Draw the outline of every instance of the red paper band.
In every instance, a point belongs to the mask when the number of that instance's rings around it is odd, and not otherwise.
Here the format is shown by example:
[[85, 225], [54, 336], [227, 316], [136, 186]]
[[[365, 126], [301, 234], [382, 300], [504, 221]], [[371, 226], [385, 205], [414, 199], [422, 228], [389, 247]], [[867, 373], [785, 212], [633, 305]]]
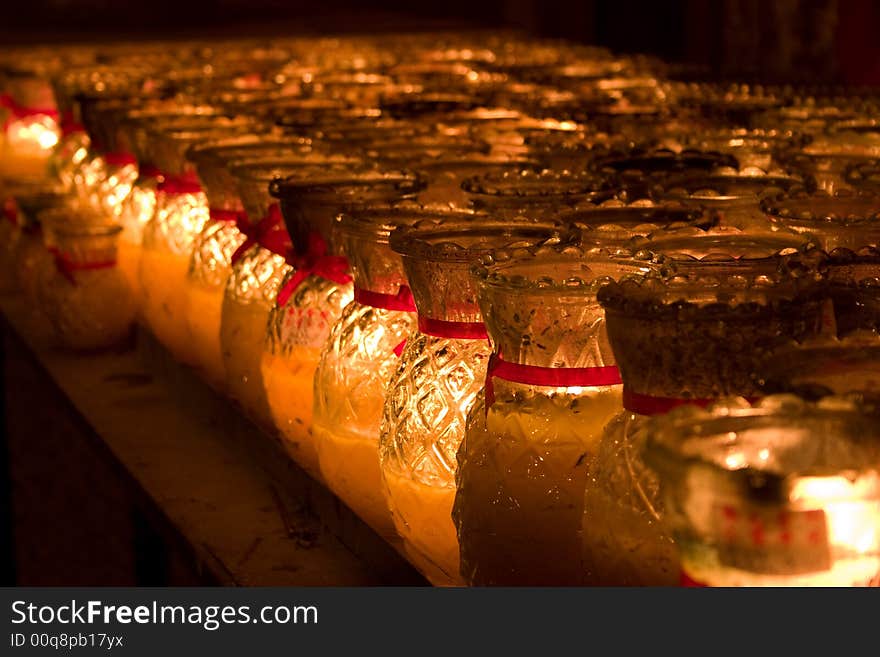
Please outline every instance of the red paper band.
[[416, 309], [411, 291], [409, 287], [405, 285], [401, 285], [397, 294], [380, 293], [356, 287], [354, 291], [354, 299], [358, 304], [395, 311], [416, 312]]
[[640, 415], [655, 415], [664, 414], [680, 406], [687, 405], [695, 405], [706, 408], [715, 399], [697, 399], [671, 398], [647, 395], [634, 392], [624, 386], [623, 395], [623, 405], [625, 409]]
[[[624, 387], [622, 400], [624, 408], [634, 413], [647, 416], [664, 414], [680, 406], [687, 405], [694, 405], [704, 408], [717, 400], [713, 398], [696, 399], [678, 398], [671, 398], [647, 395], [634, 392]], [[745, 398], [751, 404], [758, 401], [757, 397]]]
[[137, 160], [133, 154], [125, 152], [111, 152], [103, 154], [103, 158], [108, 165], [117, 167], [121, 167], [129, 165], [137, 165]]
[[279, 306], [285, 306], [294, 292], [308, 276], [317, 276], [338, 284], [343, 285], [352, 281], [349, 271], [349, 264], [346, 258], [342, 256], [327, 255], [327, 244], [318, 232], [312, 232], [308, 239], [308, 248], [305, 254], [294, 254], [288, 257], [288, 263], [295, 269], [295, 273], [288, 280], [279, 292], [277, 301]]
[[393, 349], [393, 353], [399, 358], [402, 354], [404, 349], [407, 343], [407, 339], [404, 339]]
[[279, 204], [273, 203], [269, 208], [265, 217], [255, 224], [249, 221], [245, 213], [240, 213], [236, 219], [236, 225], [241, 233], [245, 235], [246, 239], [233, 254], [230, 262], [235, 265], [251, 247], [257, 244], [287, 259], [292, 248], [292, 243], [285, 227]]
[[549, 387], [566, 387], [577, 386], [590, 387], [618, 385], [622, 383], [617, 366], [566, 368], [561, 367], [557, 368], [513, 363], [505, 361], [493, 352], [488, 363], [485, 387], [486, 410], [495, 402], [493, 379], [496, 378], [522, 384]]
[[116, 267], [116, 260], [101, 261], [93, 262], [73, 262], [67, 256], [56, 249], [50, 249], [54, 256], [56, 268], [72, 285], [76, 285], [76, 281], [74, 272], [79, 271], [97, 270]]
[[462, 322], [442, 320], [420, 316], [418, 318], [418, 327], [420, 332], [424, 334], [439, 337], [455, 339], [475, 339], [473, 340], [489, 339], [483, 322]]
[[209, 216], [212, 221], [226, 222], [235, 223], [238, 227], [241, 220], [247, 220], [242, 211], [230, 210], [223, 209], [209, 208]]
[[156, 190], [170, 195], [191, 194], [195, 194], [202, 191], [201, 185], [194, 176], [172, 176], [166, 175], [162, 181], [158, 183]]

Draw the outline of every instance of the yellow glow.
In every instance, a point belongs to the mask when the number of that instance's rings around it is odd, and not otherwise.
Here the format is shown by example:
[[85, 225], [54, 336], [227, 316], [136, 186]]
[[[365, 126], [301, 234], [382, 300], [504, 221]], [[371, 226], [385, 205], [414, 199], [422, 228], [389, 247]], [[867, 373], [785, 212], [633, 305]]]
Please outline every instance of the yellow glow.
[[880, 546], [880, 503], [861, 499], [856, 484], [843, 477], [812, 477], [798, 480], [791, 495], [805, 508], [821, 508], [825, 513], [829, 536], [829, 543], [836, 548], [854, 552], [861, 555], [876, 552]]

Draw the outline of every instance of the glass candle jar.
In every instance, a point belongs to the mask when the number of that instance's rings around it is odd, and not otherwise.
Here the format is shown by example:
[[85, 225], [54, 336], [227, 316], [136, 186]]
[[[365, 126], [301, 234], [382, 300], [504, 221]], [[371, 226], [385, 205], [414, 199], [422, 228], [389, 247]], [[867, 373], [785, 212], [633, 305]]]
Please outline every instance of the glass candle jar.
[[800, 253], [790, 247], [798, 240], [789, 235], [788, 249], [780, 251], [779, 236], [744, 235], [731, 238], [703, 237], [672, 247], [648, 240], [645, 247], [664, 254], [674, 263], [676, 272], [609, 284], [599, 291], [598, 298], [604, 309], [607, 332], [622, 377], [624, 411], [606, 426], [585, 491], [583, 526], [585, 581], [590, 584], [627, 585], [671, 585], [677, 583], [678, 569], [675, 550], [664, 523], [664, 512], [658, 495], [656, 474], [643, 462], [644, 424], [648, 418], [684, 404], [706, 405], [713, 399], [733, 393], [751, 399], [759, 394], [751, 375], [779, 344], [820, 334], [827, 298], [809, 251]]
[[384, 496], [379, 465], [379, 436], [387, 383], [397, 366], [401, 347], [416, 325], [415, 306], [406, 280], [400, 255], [391, 250], [388, 244], [389, 235], [395, 226], [442, 218], [466, 221], [474, 216], [462, 211], [427, 207], [411, 202], [401, 202], [394, 205], [353, 210], [340, 216], [336, 222], [342, 249], [350, 263], [355, 297], [343, 310], [339, 319], [333, 326], [321, 355], [314, 379], [313, 430], [322, 477], [331, 490], [381, 535], [391, 540], [396, 539], [396, 531]]
[[10, 187], [16, 201], [18, 230], [13, 256], [16, 287], [31, 304], [36, 304], [39, 274], [52, 259], [46, 248], [44, 228], [41, 219], [45, 212], [56, 207], [64, 206], [69, 200], [60, 188], [47, 187], [45, 183], [32, 182], [24, 184], [20, 183]]
[[[193, 339], [194, 363], [211, 384], [217, 387], [225, 387], [227, 379], [223, 359], [220, 335], [223, 298], [227, 280], [232, 270], [232, 256], [246, 240], [246, 233], [252, 230], [240, 198], [236, 179], [246, 179], [249, 187], [263, 187], [255, 193], [266, 195], [269, 182], [276, 176], [282, 176], [298, 166], [309, 162], [311, 148], [307, 143], [297, 147], [291, 141], [285, 152], [290, 162], [285, 162], [283, 150], [235, 149], [220, 148], [220, 152], [205, 150], [192, 156], [197, 162], [199, 178], [206, 193], [209, 206], [209, 219], [194, 241], [186, 282], [185, 322]], [[280, 159], [266, 161], [264, 166], [255, 161], [253, 166], [238, 166], [234, 176], [228, 169], [229, 162], [225, 158], [243, 153], [258, 154], [264, 152], [275, 153]]]
[[477, 300], [476, 288], [469, 271], [477, 259], [495, 248], [535, 245], [559, 236], [561, 225], [550, 221], [533, 222], [487, 219], [474, 222], [440, 221], [396, 229], [391, 236], [391, 247], [403, 256], [404, 267], [418, 312], [418, 329], [409, 336], [387, 390], [381, 431], [379, 453], [385, 492], [395, 525], [410, 559], [435, 585], [460, 584], [458, 540], [451, 514], [455, 494], [456, 454], [464, 436], [467, 416], [483, 386], [491, 351]]
[[59, 139], [59, 116], [52, 90], [46, 81], [39, 76], [24, 70], [7, 70], [3, 92], [0, 96], [0, 109], [2, 113], [0, 127], [3, 137], [0, 141], [0, 179], [23, 181], [47, 180], [48, 174], [48, 160]]
[[[293, 245], [278, 204], [269, 194], [270, 182], [265, 176], [273, 174], [273, 165], [267, 161], [244, 161], [229, 163], [228, 169], [235, 172], [236, 187], [245, 211], [245, 241], [230, 257], [231, 270], [223, 294], [220, 324], [220, 343], [227, 389], [249, 415], [262, 426], [272, 431], [278, 431], [282, 425], [276, 421], [269, 403], [262, 367], [268, 321], [282, 282], [289, 271]], [[343, 156], [303, 156], [304, 162], [275, 162], [291, 177], [302, 179], [323, 175], [329, 171], [344, 172], [357, 165], [358, 160]]]
[[646, 457], [657, 471], [668, 522], [680, 554], [682, 584], [696, 586], [876, 586], [880, 578], [880, 484], [877, 409], [849, 399], [830, 397], [813, 404], [788, 395], [769, 396], [753, 406], [741, 400], [726, 400], [706, 409], [685, 406], [653, 421], [649, 427]]
[[797, 193], [811, 186], [811, 181], [781, 170], [765, 171], [753, 167], [739, 170], [719, 169], [709, 173], [671, 177], [656, 185], [651, 192], [653, 198], [662, 201], [673, 201], [695, 207], [705, 207], [718, 213], [721, 225], [765, 231], [769, 228], [769, 223], [760, 206], [763, 199], [785, 193]]
[[423, 187], [422, 181], [412, 172], [382, 170], [371, 167], [357, 166], [343, 170], [329, 171], [307, 178], [291, 178], [273, 183], [272, 194], [279, 198], [284, 219], [293, 240], [292, 269], [286, 274], [269, 317], [265, 346], [261, 367], [266, 393], [275, 423], [280, 430], [292, 457], [309, 472], [319, 472], [318, 454], [313, 432], [314, 378], [321, 352], [329, 336], [331, 327], [339, 320], [343, 309], [353, 299], [353, 288], [348, 263], [332, 231], [333, 221], [339, 213], [353, 208], [410, 199]]
[[117, 346], [130, 336], [136, 309], [124, 276], [116, 266], [116, 238], [121, 230], [119, 226], [83, 225], [68, 224], [53, 227], [54, 243], [55, 275], [48, 278], [45, 291], [40, 295], [45, 304], [44, 311], [54, 328], [58, 342], [68, 348], [88, 351]]
[[828, 254], [829, 283], [833, 300], [835, 328], [840, 336], [861, 328], [880, 328], [880, 225], [877, 220], [880, 209], [880, 197], [870, 192], [856, 193], [849, 190], [839, 190], [833, 194], [823, 191], [787, 195], [764, 200], [762, 208], [773, 224], [789, 230], [812, 236]]
[[791, 393], [812, 401], [828, 396], [856, 394], [872, 402], [880, 401], [880, 335], [873, 331], [857, 331], [843, 338], [825, 336], [800, 343], [794, 343], [779, 349], [754, 377], [765, 394]]
[[255, 127], [250, 120], [240, 120], [206, 117], [198, 120], [187, 119], [182, 122], [157, 123], [153, 133], [154, 144], [151, 148], [164, 179], [156, 185], [156, 210], [144, 228], [140, 262], [140, 275], [142, 286], [142, 313], [150, 329], [161, 343], [179, 360], [190, 365], [194, 364], [193, 342], [186, 323], [186, 280], [195, 239], [209, 219], [208, 202], [193, 165], [185, 159], [187, 149], [195, 142], [248, 131]]
[[606, 282], [645, 273], [654, 266], [645, 253], [640, 260], [621, 253], [614, 257], [605, 250], [567, 244], [494, 252], [474, 268], [481, 309], [492, 344], [483, 399], [477, 399], [470, 414], [465, 439], [458, 452], [457, 489], [453, 511], [461, 552], [461, 576], [472, 585], [578, 585], [583, 574], [581, 532], [585, 481], [605, 425], [622, 410], [620, 378], [604, 328], [603, 314], [594, 294]]
[[585, 172], [574, 173], [567, 171], [536, 170], [528, 168], [517, 171], [496, 171], [465, 180], [460, 187], [470, 196], [472, 206], [475, 210], [488, 213], [495, 217], [515, 217], [520, 214], [532, 217], [550, 217], [562, 210], [587, 201], [596, 201], [610, 198], [615, 194], [612, 185], [604, 176]]

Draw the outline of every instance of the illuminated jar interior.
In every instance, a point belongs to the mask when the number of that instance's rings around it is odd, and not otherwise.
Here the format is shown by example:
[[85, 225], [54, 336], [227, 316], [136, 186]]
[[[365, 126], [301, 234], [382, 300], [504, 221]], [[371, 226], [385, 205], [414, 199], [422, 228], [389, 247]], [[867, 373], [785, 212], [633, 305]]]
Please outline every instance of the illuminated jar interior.
[[0, 142], [0, 178], [19, 181], [44, 180], [48, 177], [48, 160], [60, 136], [58, 109], [51, 86], [42, 77], [24, 68], [7, 67], [4, 71], [4, 104], [0, 126], [3, 136]]
[[512, 221], [486, 218], [473, 221], [433, 221], [396, 229], [391, 236], [391, 247], [402, 255], [406, 273], [419, 315], [419, 330], [409, 336], [387, 390], [380, 440], [380, 461], [385, 492], [396, 528], [410, 559], [435, 585], [460, 583], [457, 533], [451, 515], [455, 492], [456, 454], [465, 434], [466, 418], [484, 384], [488, 361], [491, 351], [477, 300], [476, 286], [469, 269], [479, 257], [494, 249], [535, 245], [559, 235], [561, 225], [550, 221]]
[[390, 540], [396, 540], [396, 532], [383, 491], [379, 463], [379, 436], [387, 383], [397, 366], [401, 346], [416, 327], [415, 307], [406, 279], [401, 258], [388, 244], [390, 232], [398, 225], [410, 225], [420, 220], [445, 218], [467, 220], [471, 214], [442, 207], [426, 207], [409, 201], [390, 205], [354, 210], [340, 215], [336, 225], [342, 249], [350, 263], [354, 286], [354, 299], [343, 310], [339, 319], [332, 327], [315, 374], [313, 428], [322, 477], [333, 492], [381, 535]]
[[586, 248], [573, 243], [493, 252], [475, 268], [480, 304], [494, 352], [488, 371], [484, 399], [478, 398], [470, 413], [465, 440], [458, 452], [457, 490], [453, 512], [461, 548], [461, 575], [472, 585], [577, 585], [583, 578], [581, 531], [585, 482], [606, 423], [622, 411], [620, 378], [604, 327], [604, 314], [594, 295], [608, 281], [643, 274], [657, 266], [646, 252], [634, 259], [627, 251]]
[[758, 235], [723, 229], [680, 229], [642, 239], [643, 249], [664, 255], [673, 271], [606, 285], [597, 294], [604, 311], [607, 330], [622, 379], [624, 411], [608, 423], [586, 486], [583, 522], [585, 580], [590, 584], [643, 585], [675, 585], [679, 574], [675, 550], [664, 524], [664, 511], [657, 493], [657, 477], [642, 459], [645, 421], [683, 404], [704, 405], [721, 396], [734, 394], [752, 398], [760, 394], [751, 375], [778, 345], [821, 333], [828, 297], [820, 275], [822, 259], [804, 249], [801, 236], [774, 233]]
[[769, 396], [752, 407], [740, 400], [725, 400], [705, 410], [685, 406], [657, 419], [649, 427], [647, 457], [658, 473], [668, 521], [681, 557], [682, 579], [687, 584], [706, 586], [872, 586], [880, 576], [880, 488], [878, 426], [875, 407], [860, 405], [850, 398], [827, 397], [814, 404], [789, 395]]

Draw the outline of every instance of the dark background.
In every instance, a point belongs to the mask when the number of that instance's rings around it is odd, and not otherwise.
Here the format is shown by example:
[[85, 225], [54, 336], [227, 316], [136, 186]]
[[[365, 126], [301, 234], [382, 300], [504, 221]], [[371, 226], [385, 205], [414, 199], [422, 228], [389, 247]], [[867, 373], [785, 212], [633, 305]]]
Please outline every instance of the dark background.
[[880, 46], [876, 37], [880, 23], [880, 4], [871, 0], [374, 0], [150, 0], [144, 3], [121, 0], [28, 0], [6, 5], [0, 29], [3, 43], [104, 38], [125, 39], [202, 35], [296, 34], [322, 32], [384, 31], [423, 28], [516, 27], [535, 35], [557, 37], [604, 45], [621, 52], [645, 52], [702, 69], [705, 75], [770, 81], [880, 83]]

